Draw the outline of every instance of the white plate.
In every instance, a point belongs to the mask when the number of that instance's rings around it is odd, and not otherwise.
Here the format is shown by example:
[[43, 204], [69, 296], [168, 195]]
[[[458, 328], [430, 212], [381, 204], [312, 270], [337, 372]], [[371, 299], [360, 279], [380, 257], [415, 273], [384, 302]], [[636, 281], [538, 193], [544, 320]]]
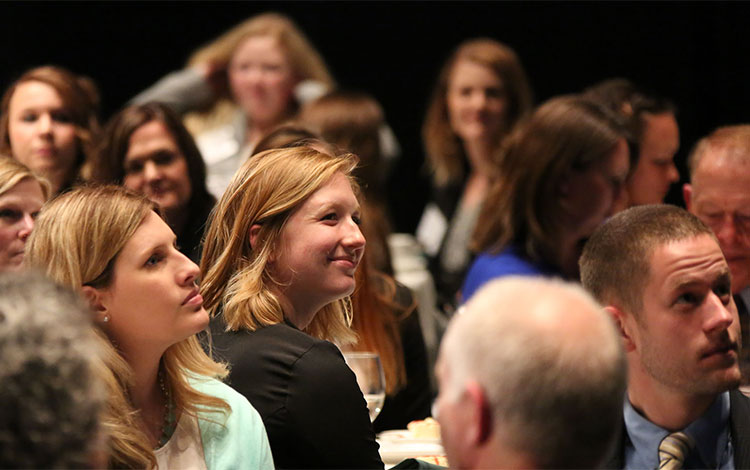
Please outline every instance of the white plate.
[[394, 465], [408, 458], [414, 458], [424, 456], [444, 456], [445, 452], [441, 444], [439, 439], [417, 439], [413, 438], [411, 432], [407, 430], [391, 430], [382, 432], [379, 436], [377, 440], [380, 445], [380, 456], [386, 466]]

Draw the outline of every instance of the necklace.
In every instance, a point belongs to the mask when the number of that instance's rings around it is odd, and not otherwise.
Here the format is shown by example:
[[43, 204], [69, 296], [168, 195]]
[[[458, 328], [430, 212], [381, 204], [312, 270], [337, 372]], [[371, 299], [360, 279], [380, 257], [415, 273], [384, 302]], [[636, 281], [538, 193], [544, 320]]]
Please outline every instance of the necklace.
[[169, 440], [173, 434], [176, 428], [175, 406], [172, 399], [170, 391], [165, 385], [164, 376], [164, 371], [160, 368], [158, 376], [159, 383], [165, 402], [165, 406], [164, 419], [162, 424], [161, 433], [156, 449], [163, 447]]

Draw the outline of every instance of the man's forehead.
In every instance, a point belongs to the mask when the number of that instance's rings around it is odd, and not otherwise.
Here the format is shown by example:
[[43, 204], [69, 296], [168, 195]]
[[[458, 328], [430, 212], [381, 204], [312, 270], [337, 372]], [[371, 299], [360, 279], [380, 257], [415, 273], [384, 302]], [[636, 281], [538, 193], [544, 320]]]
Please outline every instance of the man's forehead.
[[656, 287], [677, 287], [685, 283], [705, 281], [711, 282], [715, 279], [729, 274], [729, 268], [718, 243], [713, 237], [707, 234], [702, 234], [692, 237], [663, 243], [655, 247], [651, 254], [650, 261], [650, 267], [649, 285]]

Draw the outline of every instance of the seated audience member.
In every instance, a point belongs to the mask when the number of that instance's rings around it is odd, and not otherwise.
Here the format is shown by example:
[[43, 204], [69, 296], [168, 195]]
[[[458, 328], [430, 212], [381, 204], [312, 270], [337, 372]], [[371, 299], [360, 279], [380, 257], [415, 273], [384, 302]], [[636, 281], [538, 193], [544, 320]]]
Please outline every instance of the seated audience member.
[[618, 197], [629, 168], [628, 148], [621, 129], [612, 113], [602, 106], [578, 96], [552, 98], [542, 105], [509, 137], [499, 163], [498, 174], [486, 199], [474, 237], [474, 247], [480, 252], [468, 272], [462, 292], [463, 300], [468, 300], [478, 288], [491, 279], [508, 275], [559, 276], [568, 279], [578, 279], [577, 263], [583, 243], [603, 220], [612, 213], [614, 202]]
[[[750, 125], [738, 125], [719, 128], [698, 142], [689, 157], [690, 184], [684, 184], [683, 193], [687, 209], [698, 217], [714, 231], [732, 273], [732, 289], [739, 314], [743, 338], [750, 338], [750, 320], [748, 310], [750, 306]], [[744, 382], [750, 382], [750, 348], [742, 348], [741, 353], [741, 365]]]
[[683, 193], [687, 210], [697, 216], [713, 230], [719, 242], [732, 274], [732, 288], [734, 294], [742, 294], [743, 308], [747, 308], [750, 301], [750, 231], [750, 125], [738, 125], [719, 128], [698, 142], [689, 157], [690, 183], [684, 185]]
[[621, 409], [626, 383], [626, 363], [616, 329], [601, 307], [580, 287], [557, 280], [510, 277], [488, 283], [467, 303], [461, 314], [454, 317], [444, 337], [436, 370], [440, 389], [436, 407], [443, 442], [451, 468], [460, 469], [509, 468], [598, 468], [609, 455], [622, 423]]
[[134, 102], [163, 101], [180, 112], [199, 111], [186, 116], [186, 125], [194, 136], [207, 165], [209, 190], [216, 198], [220, 197], [235, 173], [262, 137], [272, 129], [295, 115], [301, 102], [317, 97], [336, 85], [323, 59], [303, 33], [291, 19], [277, 13], [264, 13], [246, 20], [195, 52], [189, 61], [189, 67], [167, 77], [135, 98]]
[[731, 292], [731, 274], [716, 237], [697, 217], [680, 208], [666, 205], [645, 205], [627, 209], [605, 222], [586, 243], [580, 262], [582, 284], [603, 304], [618, 326], [628, 361], [628, 392], [623, 407], [625, 429], [616, 455], [606, 468], [644, 469], [649, 468], [750, 468], [750, 401], [736, 389], [741, 380], [738, 362], [740, 331], [736, 308]]
[[105, 401], [104, 386], [100, 383], [95, 370], [95, 358], [101, 353], [92, 330], [88, 309], [77, 295], [37, 274], [0, 275], [0, 401], [4, 410], [0, 414], [0, 468], [103, 468], [106, 464], [106, 442], [100, 420]]
[[274, 468], [267, 437], [259, 416], [245, 398], [216, 379], [226, 375], [226, 366], [209, 359], [195, 335], [208, 326], [209, 319], [197, 287], [198, 267], [175, 248], [176, 237], [158, 213], [155, 204], [143, 196], [117, 186], [79, 187], [59, 196], [45, 207], [28, 242], [27, 265], [44, 271], [55, 281], [81, 292], [91, 305], [98, 339], [105, 353], [103, 364], [98, 368], [107, 387], [108, 403], [103, 418], [110, 445], [108, 468], [196, 468], [213, 469], [236, 468]]
[[78, 76], [60, 67], [44, 66], [27, 71], [7, 89], [0, 103], [0, 153], [9, 155], [24, 164], [37, 174], [48, 180], [51, 185], [51, 195], [55, 195], [69, 188], [78, 181], [88, 177], [88, 164], [94, 156], [94, 146], [99, 128], [97, 115], [99, 103], [98, 91], [92, 81], [87, 78]]
[[[373, 429], [377, 432], [389, 429], [404, 429], [409, 422], [429, 416], [432, 396], [428, 367], [428, 360], [419, 317], [415, 309], [416, 303], [409, 289], [382, 272], [370, 267], [370, 258], [367, 251], [361, 261], [355, 277], [357, 288], [351, 296], [353, 311], [352, 328], [358, 336], [358, 341], [347, 350], [377, 352], [380, 357], [386, 381], [386, 398], [381, 412], [373, 423]], [[263, 138], [256, 148], [291, 148], [308, 145], [331, 154], [337, 153], [336, 148], [328, 148], [328, 143], [317, 140], [314, 134], [302, 127], [284, 124]], [[362, 229], [368, 225], [366, 209], [362, 208]]]
[[213, 317], [211, 324], [215, 353], [230, 362], [230, 383], [257, 407], [265, 424], [276, 464], [280, 468], [383, 468], [365, 400], [339, 349], [357, 340], [350, 327], [352, 314], [348, 297], [355, 289], [355, 273], [364, 253], [365, 241], [359, 229], [360, 213], [356, 184], [350, 175], [358, 161], [352, 154], [330, 155], [311, 146], [270, 150], [251, 156], [238, 171], [210, 217], [201, 263], [203, 284], [201, 292]]
[[16, 160], [0, 155], [0, 271], [18, 270], [22, 268], [26, 241], [32, 231], [35, 219], [49, 195], [49, 184], [36, 176], [25, 166]]
[[617, 113], [625, 120], [631, 139], [631, 172], [625, 184], [625, 188], [616, 204], [617, 211], [636, 205], [662, 203], [671, 185], [679, 180], [679, 173], [673, 161], [680, 145], [678, 125], [675, 116], [675, 108], [671, 103], [660, 97], [646, 94], [640, 91], [627, 79], [610, 79], [593, 86], [585, 91], [585, 96], [601, 102]]
[[92, 179], [104, 183], [121, 184], [130, 189], [144, 194], [159, 207], [170, 227], [177, 235], [177, 241], [181, 251], [195, 262], [200, 260], [200, 244], [208, 214], [216, 201], [208, 192], [205, 181], [206, 169], [201, 155], [192, 138], [177, 115], [163, 104], [149, 103], [125, 108], [111, 118], [103, 133], [97, 157], [92, 168]]
[[458, 301], [458, 291], [473, 257], [469, 249], [470, 240], [489, 189], [495, 162], [494, 158], [515, 125], [530, 112], [532, 105], [531, 90], [523, 67], [516, 53], [509, 46], [487, 38], [475, 38], [463, 42], [453, 52], [441, 69], [426, 114], [422, 130], [422, 136], [427, 162], [432, 173], [432, 195], [415, 232], [428, 257], [430, 270], [436, 285], [439, 307], [447, 313], [452, 313]]

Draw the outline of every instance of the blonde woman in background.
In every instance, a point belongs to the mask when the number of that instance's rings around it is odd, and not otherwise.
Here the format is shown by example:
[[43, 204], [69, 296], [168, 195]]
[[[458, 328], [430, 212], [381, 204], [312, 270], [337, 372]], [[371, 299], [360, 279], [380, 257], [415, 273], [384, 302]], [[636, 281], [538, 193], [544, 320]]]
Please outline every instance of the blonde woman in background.
[[14, 271], [22, 268], [26, 242], [34, 226], [36, 217], [44, 203], [49, 198], [50, 188], [47, 182], [33, 174], [26, 166], [11, 158], [0, 155], [0, 271]]
[[197, 287], [198, 267], [175, 248], [175, 236], [147, 198], [115, 186], [76, 188], [51, 202], [39, 217], [37, 227], [29, 242], [27, 264], [44, 272], [55, 281], [80, 292], [90, 303], [104, 355], [98, 370], [107, 386], [108, 402], [103, 421], [110, 447], [109, 468], [274, 468], [265, 432], [257, 413], [244, 398], [216, 379], [226, 376], [225, 366], [208, 358], [195, 335], [206, 327], [209, 319]]
[[471, 260], [469, 241], [488, 190], [497, 155], [503, 141], [517, 122], [531, 110], [531, 91], [521, 63], [512, 48], [487, 38], [469, 40], [459, 45], [442, 68], [428, 108], [422, 134], [428, 164], [433, 176], [433, 195], [424, 212], [416, 233], [428, 256], [430, 267], [437, 290], [441, 309], [450, 314], [457, 300], [456, 295]]
[[51, 186], [51, 195], [57, 194], [73, 186], [77, 181], [88, 178], [88, 166], [95, 153], [95, 140], [99, 131], [98, 113], [99, 101], [98, 91], [91, 80], [56, 66], [45, 66], [32, 69], [23, 74], [6, 90], [0, 103], [0, 152], [11, 156], [27, 166], [37, 174], [48, 180]]
[[195, 52], [188, 62], [188, 68], [167, 77], [135, 98], [135, 102], [162, 101], [182, 113], [201, 110], [186, 116], [186, 124], [194, 136], [207, 165], [209, 191], [219, 198], [235, 172], [263, 136], [279, 124], [295, 115], [301, 102], [318, 96], [336, 85], [322, 58], [298, 27], [287, 17], [277, 13], [264, 13], [251, 18], [233, 28], [209, 44]]
[[277, 468], [383, 468], [365, 400], [339, 349], [357, 340], [351, 328], [351, 308], [348, 298], [355, 288], [355, 275], [366, 244], [361, 232], [359, 201], [355, 195], [356, 185], [350, 175], [358, 161], [352, 154], [333, 156], [305, 146], [264, 151], [251, 157], [243, 164], [211, 215], [201, 263], [202, 295], [211, 314], [214, 351], [231, 364], [230, 383], [256, 406], [264, 420]]

